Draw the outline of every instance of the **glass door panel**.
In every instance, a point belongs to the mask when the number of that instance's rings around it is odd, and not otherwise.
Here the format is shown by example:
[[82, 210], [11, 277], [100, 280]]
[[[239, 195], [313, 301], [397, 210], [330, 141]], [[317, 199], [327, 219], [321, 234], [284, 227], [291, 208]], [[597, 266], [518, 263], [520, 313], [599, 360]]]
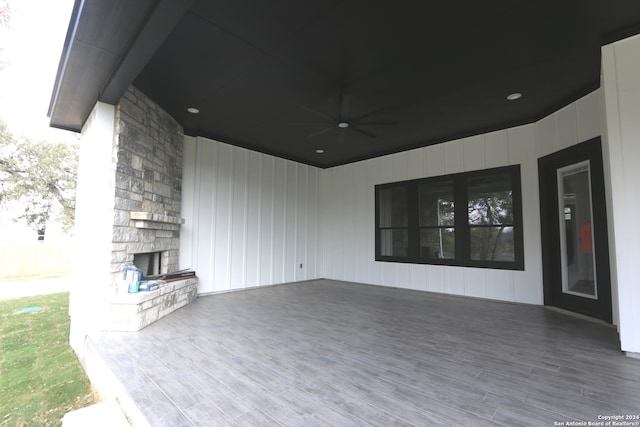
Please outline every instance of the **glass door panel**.
[[591, 184], [590, 165], [589, 160], [557, 169], [558, 179], [558, 192], [559, 210], [558, 214], [560, 230], [560, 246], [562, 278], [562, 293], [593, 299], [598, 299], [595, 269], [595, 254], [593, 242]]

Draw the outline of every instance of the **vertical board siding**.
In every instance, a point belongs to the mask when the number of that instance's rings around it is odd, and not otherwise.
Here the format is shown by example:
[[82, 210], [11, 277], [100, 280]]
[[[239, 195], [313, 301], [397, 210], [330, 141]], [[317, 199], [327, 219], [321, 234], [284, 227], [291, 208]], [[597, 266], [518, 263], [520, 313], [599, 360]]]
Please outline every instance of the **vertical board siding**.
[[485, 161], [486, 151], [484, 134], [477, 136], [471, 137], [463, 140], [463, 154], [464, 170], [469, 171], [483, 169], [485, 168]]
[[[502, 130], [325, 170], [321, 173], [322, 183], [321, 202], [323, 206], [321, 223], [322, 276], [326, 278], [500, 300], [536, 304], [543, 304], [537, 158], [583, 141], [579, 138], [586, 135], [600, 134], [598, 100], [600, 96], [597, 91], [536, 123]], [[525, 271], [516, 271], [379, 262], [374, 261], [374, 186], [382, 183], [504, 166], [515, 164], [521, 165], [524, 226]]]
[[304, 254], [305, 263], [303, 267], [303, 271], [299, 273], [299, 280], [320, 277], [319, 261], [320, 249], [320, 238], [319, 234], [320, 224], [320, 206], [319, 197], [320, 181], [318, 171], [309, 168], [305, 168], [307, 176], [307, 218], [305, 229], [307, 233], [304, 247], [298, 247], [298, 254]]
[[214, 213], [213, 224], [215, 231], [213, 255], [213, 278], [217, 288], [216, 290], [225, 290], [229, 289], [230, 250], [231, 239], [230, 226], [231, 216], [230, 211], [232, 207], [231, 203], [233, 187], [233, 181], [231, 176], [232, 166], [232, 147], [222, 143], [218, 148], [217, 156], [214, 160], [214, 172], [216, 176], [214, 189], [214, 200], [212, 210]]
[[535, 139], [537, 143], [536, 150], [538, 157], [542, 157], [557, 151], [560, 150], [556, 140], [555, 123], [555, 117], [551, 115], [539, 121], [534, 126], [536, 135]]
[[[206, 293], [323, 277], [333, 279], [542, 305], [542, 270], [540, 240], [537, 158], [600, 134], [600, 92], [596, 92], [533, 124], [492, 132], [419, 149], [323, 170], [202, 138], [185, 138], [185, 185], [183, 201], [187, 232], [183, 233], [183, 244], [189, 248], [181, 256], [182, 264], [196, 269], [201, 281], [199, 292]], [[381, 183], [454, 173], [515, 164], [521, 165], [523, 202], [525, 253], [525, 271], [512, 271], [378, 262], [374, 261], [374, 186]]]
[[598, 90], [578, 100], [577, 105], [578, 137], [579, 142], [585, 141], [601, 135], [601, 126], [603, 122], [603, 110], [602, 112], [603, 99], [602, 90]]
[[186, 232], [181, 235], [181, 247], [186, 248], [181, 255], [181, 266], [195, 269], [200, 281], [198, 291], [204, 293], [232, 290], [279, 283], [317, 278], [317, 251], [319, 192], [319, 169], [206, 139], [185, 137], [183, 200]]
[[256, 152], [249, 151], [249, 160], [247, 182], [247, 231], [244, 237], [246, 251], [245, 264], [245, 283], [246, 287], [254, 287], [259, 285], [260, 281], [260, 244], [256, 244], [255, 237], [261, 235], [262, 189], [262, 155]]
[[[183, 202], [181, 211], [184, 218], [191, 218], [195, 219], [195, 214], [197, 199], [195, 195], [196, 189], [196, 180], [197, 172], [195, 167], [188, 169], [183, 169], [182, 186], [183, 184], [182, 195], [183, 200], [189, 200], [189, 203]], [[182, 241], [187, 241], [192, 243], [181, 245], [179, 256], [179, 264], [180, 268], [191, 268], [191, 263], [195, 256], [193, 241], [195, 237], [193, 231], [193, 225], [197, 220], [193, 222], [186, 222], [182, 225], [181, 230]], [[184, 164], [196, 165], [195, 159], [197, 158], [196, 145], [193, 141], [192, 137], [186, 136], [183, 153]]]
[[426, 168], [427, 168], [425, 176], [428, 177], [443, 175], [445, 174], [444, 163], [444, 147], [443, 143], [438, 145], [435, 145], [423, 150], [426, 158]]
[[609, 206], [609, 217], [610, 253], [613, 276], [612, 295], [615, 301], [617, 296], [618, 304], [614, 304], [614, 315], [618, 320], [622, 350], [640, 357], [640, 290], [638, 284], [638, 270], [637, 265], [640, 258], [640, 229], [637, 225], [637, 214], [640, 210], [640, 199], [637, 195], [640, 182], [640, 143], [640, 81], [638, 77], [640, 73], [640, 36], [634, 36], [606, 46], [602, 48], [603, 62], [604, 108], [607, 127], [607, 136], [604, 140], [604, 152], [605, 170], [609, 172], [607, 186], [607, 198]]
[[284, 277], [283, 275], [284, 282], [291, 282], [296, 280], [296, 273], [299, 263], [296, 251], [297, 240], [298, 214], [299, 210], [304, 210], [304, 205], [298, 205], [299, 201], [297, 190], [299, 175], [298, 177], [297, 164], [292, 162], [287, 162], [285, 170], [285, 196], [286, 200], [285, 207], [286, 209], [283, 224], [285, 235], [283, 261]]
[[509, 152], [508, 148], [507, 133], [500, 131], [502, 132], [493, 132], [485, 135], [485, 152], [490, 153], [485, 159], [485, 168], [491, 168], [498, 167], [509, 163]]
[[248, 174], [247, 163], [248, 151], [235, 148], [233, 151], [232, 198], [230, 224], [231, 233], [230, 244], [231, 248], [230, 253], [230, 273], [228, 283], [240, 283], [246, 286], [245, 268], [247, 248], [247, 243], [245, 237], [247, 233], [247, 219], [248, 215], [247, 194]]
[[541, 236], [539, 209], [539, 192], [537, 166], [535, 130], [532, 125], [513, 128], [508, 130], [509, 150], [509, 160], [511, 164], [521, 164], [521, 178], [524, 246], [525, 264], [525, 271], [515, 271], [513, 289], [514, 301], [526, 303], [543, 304], [542, 271]]
[[553, 114], [556, 116], [557, 136], [557, 140], [559, 145], [558, 149], [563, 149], [578, 143], [578, 124], [576, 103], [572, 103]]
[[285, 216], [286, 212], [285, 206], [286, 200], [286, 193], [284, 189], [286, 182], [286, 161], [279, 158], [275, 158], [273, 183], [274, 187], [272, 210], [273, 214], [271, 247], [272, 255], [272, 283], [285, 283], [284, 272], [284, 265], [285, 261], [284, 257], [285, 243], [285, 224], [286, 220]]
[[481, 298], [487, 298], [488, 293], [487, 288], [486, 273], [491, 270], [485, 269], [471, 269], [467, 268], [463, 270], [464, 276], [464, 295]]
[[260, 207], [261, 229], [258, 245], [260, 246], [259, 269], [259, 276], [258, 285], [265, 285], [273, 283], [272, 268], [274, 256], [272, 243], [274, 235], [273, 231], [274, 187], [275, 158], [269, 156], [262, 158], [262, 179], [261, 183], [262, 195], [261, 199], [262, 203]]

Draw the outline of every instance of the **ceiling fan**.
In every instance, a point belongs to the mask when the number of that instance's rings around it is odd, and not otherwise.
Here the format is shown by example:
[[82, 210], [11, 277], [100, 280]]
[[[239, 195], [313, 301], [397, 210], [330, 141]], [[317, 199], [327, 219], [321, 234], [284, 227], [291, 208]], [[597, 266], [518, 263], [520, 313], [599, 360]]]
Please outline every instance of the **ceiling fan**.
[[365, 119], [374, 115], [383, 109], [371, 111], [355, 117], [350, 117], [351, 96], [347, 95], [343, 95], [341, 99], [339, 112], [337, 116], [333, 116], [309, 107], [303, 105], [303, 108], [325, 119], [323, 122], [314, 122], [300, 123], [303, 125], [310, 125], [327, 124], [325, 128], [307, 135], [307, 138], [312, 138], [329, 132], [340, 131], [340, 140], [343, 140], [347, 131], [358, 133], [371, 138], [377, 137], [377, 134], [362, 128], [372, 126], [390, 126], [397, 125], [398, 121], [364, 121]]

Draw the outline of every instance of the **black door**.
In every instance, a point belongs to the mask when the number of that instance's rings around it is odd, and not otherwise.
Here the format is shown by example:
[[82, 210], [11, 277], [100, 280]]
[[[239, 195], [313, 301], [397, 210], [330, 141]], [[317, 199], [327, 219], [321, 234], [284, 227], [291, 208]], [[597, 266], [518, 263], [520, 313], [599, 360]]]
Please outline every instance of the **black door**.
[[545, 305], [550, 305], [598, 318], [608, 322], [612, 322], [611, 292], [603, 166], [600, 137], [588, 141], [542, 158], [538, 160], [539, 171], [544, 293]]

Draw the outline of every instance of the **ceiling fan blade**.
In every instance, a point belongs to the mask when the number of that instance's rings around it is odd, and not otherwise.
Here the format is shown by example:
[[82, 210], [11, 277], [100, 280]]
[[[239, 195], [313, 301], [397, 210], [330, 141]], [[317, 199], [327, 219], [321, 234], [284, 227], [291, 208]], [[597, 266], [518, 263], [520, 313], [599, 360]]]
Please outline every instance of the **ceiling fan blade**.
[[368, 122], [354, 121], [356, 122], [351, 122], [358, 126], [394, 126], [399, 124], [399, 122], [397, 121], [384, 121]]
[[325, 126], [329, 126], [333, 124], [333, 122], [323, 121], [318, 121], [314, 122], [310, 121], [308, 122], [298, 122], [288, 123], [287, 126], [320, 126], [324, 125]]
[[340, 116], [339, 117], [340, 121], [348, 122], [349, 120], [349, 113], [351, 100], [351, 96], [347, 95], [343, 95], [342, 99], [341, 104]]
[[377, 135], [359, 128], [358, 127], [350, 126], [348, 129], [355, 132], [360, 133], [368, 137], [372, 138], [376, 138], [377, 136]]
[[307, 109], [306, 110], [322, 117], [330, 121], [330, 122], [334, 122], [336, 121], [335, 117], [333, 117], [320, 111], [314, 109], [306, 106], [301, 107], [305, 109]]
[[320, 135], [331, 131], [337, 129], [336, 127], [332, 126], [326, 128], [311, 134], [307, 135], [307, 138], [312, 138]]
[[383, 107], [385, 108], [382, 108], [370, 111], [355, 118], [354, 117], [354, 121], [360, 121], [365, 118], [373, 116], [381, 112], [382, 112], [392, 109], [388, 107]]

